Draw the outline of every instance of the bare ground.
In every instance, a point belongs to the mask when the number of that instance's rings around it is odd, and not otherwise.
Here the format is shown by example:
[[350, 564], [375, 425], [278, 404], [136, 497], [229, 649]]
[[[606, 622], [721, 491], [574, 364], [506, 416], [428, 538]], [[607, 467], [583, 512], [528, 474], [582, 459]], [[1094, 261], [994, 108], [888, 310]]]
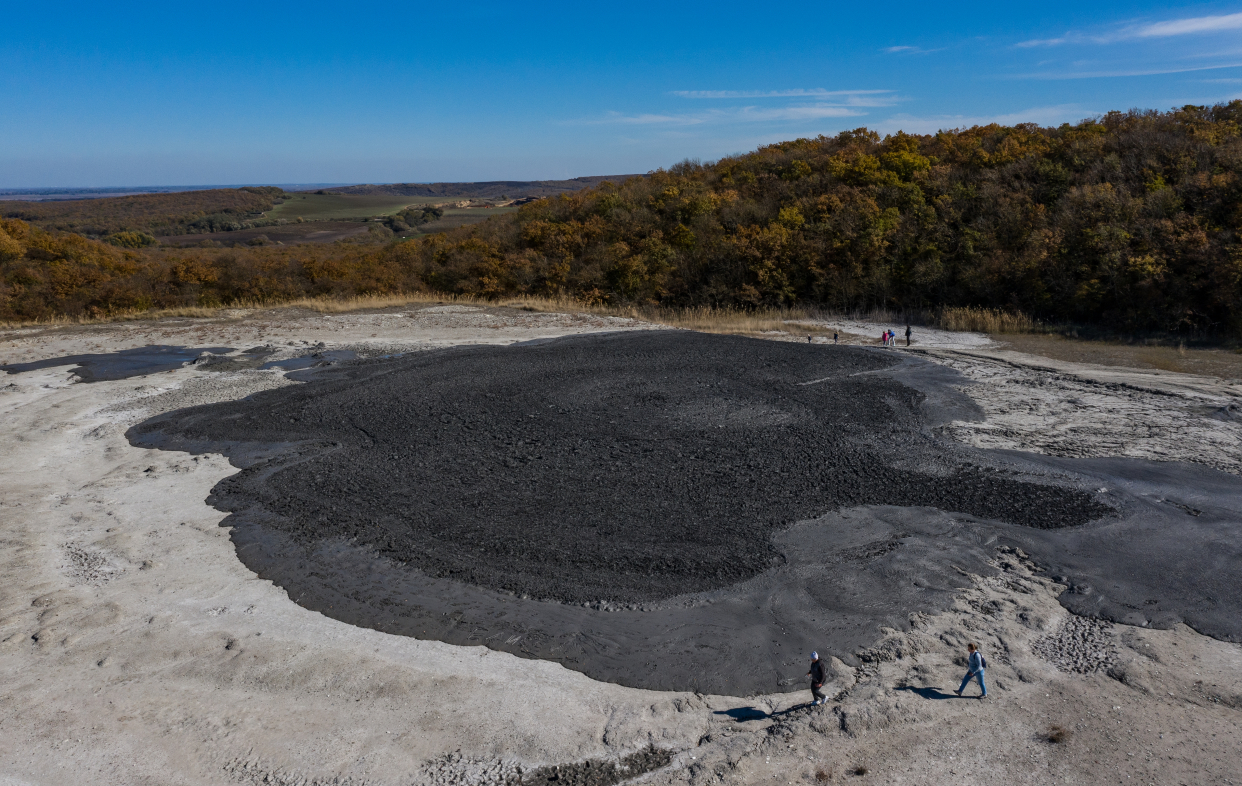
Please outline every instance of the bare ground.
[[[1062, 588], [1017, 554], [996, 552], [1000, 577], [977, 578], [946, 614], [915, 617], [910, 633], [892, 632], [851, 669], [837, 662], [826, 708], [806, 708], [809, 692], [742, 698], [633, 690], [594, 681], [552, 664], [355, 628], [300, 608], [281, 590], [245, 571], [206, 496], [214, 483], [235, 471], [222, 458], [133, 449], [122, 435], [129, 424], [158, 411], [231, 398], [287, 382], [278, 371], [207, 372], [192, 366], [144, 378], [77, 384], [63, 367], [0, 378], [0, 674], [0, 784], [370, 784], [547, 782], [555, 764], [561, 783], [636, 775], [648, 783], [1237, 783], [1242, 766], [1242, 647], [1204, 637], [1183, 626], [1166, 631], [1083, 622], [1056, 603]], [[1060, 363], [988, 349], [938, 350], [923, 344], [928, 353], [977, 382], [966, 388], [989, 416], [983, 423], [951, 425], [951, 435], [966, 441], [1060, 454], [1181, 458], [1238, 473], [1237, 387], [1217, 379]], [[223, 318], [11, 331], [0, 334], [0, 363], [154, 344], [279, 346], [290, 355], [317, 344], [379, 352], [471, 343], [500, 343], [579, 332], [646, 327], [623, 319], [432, 306], [423, 310], [324, 316], [296, 311], [240, 312]], [[966, 640], [979, 641], [990, 662], [988, 700], [956, 698]], [[672, 754], [670, 763], [644, 775], [643, 753], [650, 745]]]

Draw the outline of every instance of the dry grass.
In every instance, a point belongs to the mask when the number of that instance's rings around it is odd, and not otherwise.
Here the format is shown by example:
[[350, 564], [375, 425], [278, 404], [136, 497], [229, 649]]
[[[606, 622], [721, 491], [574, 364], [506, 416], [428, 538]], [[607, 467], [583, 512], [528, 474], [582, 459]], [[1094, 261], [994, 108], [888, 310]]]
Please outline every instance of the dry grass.
[[476, 303], [476, 298], [430, 293], [412, 293], [408, 294], [351, 296], [347, 298], [304, 298], [283, 302], [273, 307], [282, 308], [303, 308], [321, 313], [342, 313], [354, 311], [399, 307], [417, 303], [433, 302], [438, 303]]
[[961, 332], [979, 332], [993, 334], [1004, 334], [1040, 332], [1043, 324], [1019, 312], [1008, 312], [995, 309], [968, 307], [942, 308], [935, 316], [933, 324], [945, 330]]
[[[118, 312], [96, 317], [61, 317], [30, 322], [0, 323], [0, 329], [100, 324], [126, 321], [180, 318], [231, 318], [256, 309], [306, 309], [321, 313], [336, 313], [400, 307], [428, 303], [452, 303], [491, 307], [508, 307], [534, 312], [582, 312], [626, 318], [708, 333], [757, 336], [823, 334], [832, 333], [831, 329], [813, 321], [832, 316], [843, 316], [870, 321], [904, 321], [904, 317], [884, 311], [838, 315], [828, 315], [797, 308], [744, 309], [707, 307], [619, 306], [586, 303], [566, 297], [521, 296], [488, 300], [476, 297], [429, 292], [382, 295], [364, 295], [341, 298], [307, 298], [278, 302], [236, 302], [216, 307], [200, 306]], [[1023, 315], [986, 309], [954, 308], [940, 310], [931, 322], [947, 330], [998, 333], [1036, 332], [1041, 324]]]
[[187, 306], [166, 309], [130, 310], [115, 312], [101, 316], [58, 316], [43, 320], [8, 322], [0, 321], [0, 329], [11, 329], [33, 327], [47, 327], [100, 324], [139, 320], [155, 320], [167, 318], [206, 318], [216, 316], [221, 309], [212, 307]]
[[100, 316], [54, 317], [49, 319], [18, 322], [0, 322], [0, 329], [102, 324], [140, 320], [156, 320], [172, 318], [218, 318], [232, 316], [239, 310], [304, 308], [322, 313], [340, 313], [363, 310], [396, 307], [417, 303], [481, 303], [475, 298], [433, 293], [412, 293], [392, 295], [366, 295], [343, 298], [304, 298], [279, 302], [239, 301], [219, 306], [191, 306], [163, 309], [133, 310], [119, 311]]
[[812, 323], [798, 324], [795, 332], [789, 323], [812, 318], [804, 309], [770, 309], [746, 310], [731, 308], [698, 307], [678, 308], [655, 306], [613, 306], [602, 304], [587, 304], [567, 298], [517, 297], [490, 301], [469, 300], [479, 305], [516, 308], [534, 312], [584, 312], [613, 317], [627, 318], [701, 332], [740, 335], [759, 335], [781, 333], [828, 333], [830, 329]]
[[[653, 307], [641, 307], [622, 311], [619, 315], [667, 325], [673, 327], [709, 333], [744, 335], [766, 335], [793, 332], [790, 322], [809, 319], [808, 313], [797, 309], [776, 309], [744, 310], [723, 308], [697, 307], [680, 309]], [[821, 325], [801, 324], [797, 326], [797, 332], [832, 332]]]

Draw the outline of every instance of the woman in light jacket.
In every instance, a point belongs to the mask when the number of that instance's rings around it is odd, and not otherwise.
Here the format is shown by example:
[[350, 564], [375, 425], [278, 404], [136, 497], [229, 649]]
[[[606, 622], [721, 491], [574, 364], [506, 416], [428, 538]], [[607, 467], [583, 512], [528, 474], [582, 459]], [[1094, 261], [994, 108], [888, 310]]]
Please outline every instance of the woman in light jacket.
[[967, 645], [969, 654], [968, 663], [968, 671], [956, 693], [960, 697], [972, 678], [977, 677], [981, 692], [980, 698], [986, 698], [987, 692], [984, 676], [986, 665], [986, 661], [973, 642]]

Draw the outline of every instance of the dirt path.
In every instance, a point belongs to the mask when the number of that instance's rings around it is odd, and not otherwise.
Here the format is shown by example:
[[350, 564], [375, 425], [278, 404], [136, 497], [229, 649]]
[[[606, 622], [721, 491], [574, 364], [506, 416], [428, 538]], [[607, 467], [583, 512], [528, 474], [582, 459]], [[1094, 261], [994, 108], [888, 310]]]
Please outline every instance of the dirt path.
[[[213, 484], [236, 471], [221, 458], [135, 449], [122, 436], [128, 426], [151, 414], [288, 384], [279, 370], [213, 372], [191, 366], [153, 376], [75, 384], [64, 366], [0, 378], [0, 784], [384, 784], [548, 782], [540, 766], [620, 759], [654, 745], [673, 754], [669, 764], [641, 777], [649, 783], [1232, 783], [1242, 769], [1242, 648], [1199, 635], [1183, 626], [1168, 631], [1082, 624], [1055, 600], [1063, 589], [1015, 553], [995, 553], [995, 578], [974, 577], [949, 612], [915, 617], [910, 633], [891, 633], [852, 669], [836, 662], [829, 706], [807, 710], [804, 693], [738, 698], [644, 691], [595, 682], [557, 665], [356, 628], [303, 609], [240, 565], [217, 511], [203, 502]], [[1007, 419], [1006, 446], [1054, 453], [1074, 444], [1072, 427], [1047, 442], [1048, 422], [1094, 424], [1093, 455], [1167, 455], [1229, 468], [1236, 457], [1234, 421], [1212, 416], [1237, 393], [1215, 381], [1160, 375], [1121, 380], [1078, 366], [1057, 367], [974, 351], [937, 357], [980, 381], [969, 390], [993, 421]], [[0, 333], [0, 363], [162, 344], [281, 347], [288, 356], [318, 345], [379, 353], [467, 343], [501, 343], [580, 332], [646, 327], [590, 317], [449, 309], [335, 316], [264, 312], [223, 318]], [[980, 641], [990, 661], [988, 701], [955, 698], [966, 640]], [[1179, 413], [1174, 426], [1109, 442], [1104, 436], [1137, 418], [1144, 406]], [[1017, 404], [1046, 388], [1046, 409], [1024, 416]], [[987, 422], [954, 433], [964, 439], [984, 439]], [[563, 783], [586, 772], [616, 773], [600, 766], [563, 772]], [[660, 758], [628, 758], [632, 774]]]

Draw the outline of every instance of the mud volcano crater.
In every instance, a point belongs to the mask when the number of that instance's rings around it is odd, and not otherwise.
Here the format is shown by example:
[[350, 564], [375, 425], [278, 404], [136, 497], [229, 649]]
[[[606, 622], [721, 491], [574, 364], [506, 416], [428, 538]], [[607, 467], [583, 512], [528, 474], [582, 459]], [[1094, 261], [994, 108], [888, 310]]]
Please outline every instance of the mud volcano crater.
[[370, 550], [423, 573], [513, 595], [567, 602], [643, 603], [729, 586], [758, 575], [783, 559], [772, 543], [773, 533], [796, 521], [859, 505], [924, 506], [1043, 530], [1078, 525], [1111, 512], [1084, 491], [1022, 480], [974, 463], [925, 432], [923, 394], [879, 373], [897, 361], [881, 352], [834, 346], [812, 346], [662, 330], [510, 346], [456, 348], [316, 372], [307, 384], [259, 393], [248, 399], [175, 412], [138, 426], [131, 435], [140, 443], [221, 448], [247, 469], [217, 485], [211, 501], [218, 509], [262, 512], [264, 524], [302, 543], [335, 539]]

